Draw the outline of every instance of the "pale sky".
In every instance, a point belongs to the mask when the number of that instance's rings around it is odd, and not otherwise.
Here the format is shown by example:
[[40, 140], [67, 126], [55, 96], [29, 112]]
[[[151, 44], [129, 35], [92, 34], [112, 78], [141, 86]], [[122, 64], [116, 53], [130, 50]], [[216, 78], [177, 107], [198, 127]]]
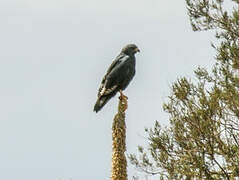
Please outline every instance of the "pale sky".
[[[136, 55], [136, 76], [128, 87], [125, 93], [129, 98], [129, 107], [126, 114], [127, 134], [127, 153], [137, 152], [137, 145], [146, 143], [144, 128], [153, 126], [155, 119], [165, 125], [169, 123], [168, 117], [162, 110], [162, 104], [170, 93], [170, 84], [181, 76], [192, 77], [193, 70], [198, 66], [209, 67], [214, 63], [213, 57], [214, 51], [209, 44], [213, 36], [209, 33], [192, 31], [186, 9], [184, 0], [118, 0], [1, 0], [0, 5], [0, 101], [0, 180], [70, 180], [81, 180], [110, 179], [111, 173], [111, 132], [112, 120], [117, 110], [118, 95], [114, 98], [97, 114], [92, 111], [100, 82], [108, 67], [120, 51], [122, 47], [129, 43], [135, 43], [142, 52]], [[129, 180], [134, 175], [140, 175], [128, 162], [128, 168]], [[150, 180], [158, 179], [150, 176]]]

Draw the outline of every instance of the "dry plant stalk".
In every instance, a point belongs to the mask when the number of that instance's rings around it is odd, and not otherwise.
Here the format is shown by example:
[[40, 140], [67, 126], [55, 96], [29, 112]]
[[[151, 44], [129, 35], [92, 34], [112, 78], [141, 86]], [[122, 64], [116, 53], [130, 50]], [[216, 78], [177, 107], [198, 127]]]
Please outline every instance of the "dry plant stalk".
[[113, 143], [112, 144], [112, 175], [111, 180], [127, 180], [127, 162], [125, 154], [124, 154], [126, 150], [126, 134], [125, 115], [125, 111], [127, 108], [127, 98], [123, 96], [120, 96], [119, 101], [118, 109], [118, 113], [115, 115], [112, 127], [112, 139]]

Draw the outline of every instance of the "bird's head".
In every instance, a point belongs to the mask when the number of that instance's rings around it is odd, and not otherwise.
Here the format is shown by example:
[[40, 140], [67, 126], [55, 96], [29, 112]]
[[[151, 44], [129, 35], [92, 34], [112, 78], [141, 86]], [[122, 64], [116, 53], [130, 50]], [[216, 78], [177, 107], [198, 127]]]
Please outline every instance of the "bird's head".
[[139, 48], [134, 44], [129, 44], [127, 45], [123, 48], [121, 52], [128, 55], [133, 55], [138, 52], [140, 52]]

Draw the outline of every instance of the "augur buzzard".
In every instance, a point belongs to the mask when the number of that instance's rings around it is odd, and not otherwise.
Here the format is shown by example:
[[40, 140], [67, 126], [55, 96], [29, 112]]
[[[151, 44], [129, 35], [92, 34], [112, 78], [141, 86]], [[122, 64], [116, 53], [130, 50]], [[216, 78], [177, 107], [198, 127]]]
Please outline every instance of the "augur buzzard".
[[135, 66], [136, 60], [134, 54], [140, 51], [136, 45], [134, 44], [129, 44], [123, 48], [121, 52], [112, 63], [108, 69], [101, 83], [100, 87], [98, 91], [98, 98], [94, 107], [94, 111], [97, 112], [114, 96], [115, 96], [118, 91], [120, 91], [121, 95], [123, 95], [122, 92], [128, 85], [134, 76], [135, 74]]

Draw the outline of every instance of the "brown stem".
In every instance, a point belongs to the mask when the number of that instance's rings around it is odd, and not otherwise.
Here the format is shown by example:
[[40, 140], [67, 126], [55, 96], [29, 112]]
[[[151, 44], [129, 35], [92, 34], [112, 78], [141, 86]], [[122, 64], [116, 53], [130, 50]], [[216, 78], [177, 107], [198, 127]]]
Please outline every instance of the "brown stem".
[[127, 180], [127, 163], [125, 154], [124, 154], [126, 150], [126, 141], [125, 143], [126, 135], [125, 115], [125, 111], [127, 108], [127, 99], [125, 98], [120, 98], [119, 103], [118, 109], [118, 113], [115, 115], [112, 127], [112, 142], [113, 140], [112, 147], [112, 175], [111, 180]]

